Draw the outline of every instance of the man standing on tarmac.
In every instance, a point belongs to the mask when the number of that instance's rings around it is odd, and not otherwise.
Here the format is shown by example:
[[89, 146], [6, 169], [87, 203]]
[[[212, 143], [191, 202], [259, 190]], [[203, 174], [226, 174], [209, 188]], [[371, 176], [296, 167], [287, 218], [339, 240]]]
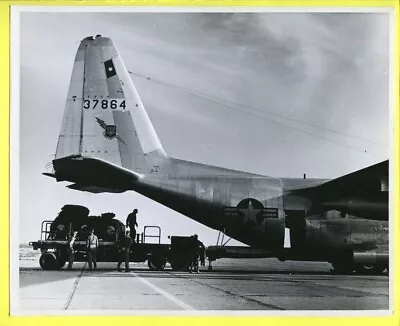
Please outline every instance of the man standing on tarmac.
[[130, 237], [132, 238], [133, 242], [135, 242], [136, 234], [136, 229], [134, 228], [138, 227], [137, 220], [137, 216], [138, 210], [135, 208], [128, 216], [126, 220], [126, 227], [130, 229]]
[[118, 258], [117, 270], [120, 272], [122, 271], [121, 269], [121, 265], [124, 260], [125, 262], [125, 272], [129, 272], [130, 270], [129, 266], [130, 258], [130, 251], [133, 241], [129, 234], [129, 231], [127, 230], [125, 235], [122, 236], [119, 241], [118, 246], [119, 247]]
[[205, 248], [204, 244], [200, 241], [198, 239], [198, 235], [196, 234], [191, 237], [192, 241], [191, 249], [192, 251], [192, 258], [191, 262], [189, 266], [189, 271], [191, 274], [193, 270], [194, 271], [199, 274], [199, 258], [203, 267], [204, 266], [205, 256]]
[[86, 241], [87, 257], [89, 266], [89, 270], [92, 271], [92, 263], [93, 261], [93, 266], [96, 271], [97, 267], [97, 263], [96, 259], [97, 249], [99, 245], [98, 237], [94, 234], [94, 229], [91, 229], [88, 237]]
[[75, 230], [70, 240], [69, 241], [67, 250], [68, 252], [69, 259], [68, 266], [68, 270], [71, 270], [73, 265], [75, 256], [74, 243], [76, 239], [78, 232], [76, 231]]
[[206, 248], [204, 244], [199, 240], [198, 241], [198, 245], [199, 255], [201, 266], [205, 266], [206, 252]]

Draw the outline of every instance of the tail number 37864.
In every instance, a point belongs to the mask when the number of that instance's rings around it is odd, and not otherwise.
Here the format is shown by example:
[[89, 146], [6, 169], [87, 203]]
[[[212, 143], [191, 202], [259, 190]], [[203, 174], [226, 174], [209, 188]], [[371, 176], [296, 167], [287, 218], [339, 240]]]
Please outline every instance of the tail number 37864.
[[105, 109], [118, 110], [125, 110], [126, 106], [125, 99], [84, 99], [83, 102], [83, 108], [86, 109], [100, 109], [107, 110]]

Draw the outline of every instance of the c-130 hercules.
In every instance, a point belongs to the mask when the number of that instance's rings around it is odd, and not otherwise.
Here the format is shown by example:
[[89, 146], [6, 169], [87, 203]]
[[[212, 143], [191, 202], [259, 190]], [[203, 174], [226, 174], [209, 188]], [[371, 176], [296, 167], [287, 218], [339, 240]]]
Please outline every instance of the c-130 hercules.
[[95, 193], [106, 192], [117, 193], [133, 190], [193, 219], [213, 229], [224, 230], [225, 234], [252, 247], [270, 251], [270, 256], [285, 260], [329, 261], [337, 272], [371, 272], [380, 273], [389, 267], [388, 222], [388, 160], [333, 180], [276, 178], [233, 170], [172, 158], [165, 153], [126, 68], [116, 48], [111, 39], [98, 35], [84, 38], [80, 44], [75, 58], [62, 125], [53, 166], [53, 173], [43, 173], [60, 181], [73, 182], [68, 188]]

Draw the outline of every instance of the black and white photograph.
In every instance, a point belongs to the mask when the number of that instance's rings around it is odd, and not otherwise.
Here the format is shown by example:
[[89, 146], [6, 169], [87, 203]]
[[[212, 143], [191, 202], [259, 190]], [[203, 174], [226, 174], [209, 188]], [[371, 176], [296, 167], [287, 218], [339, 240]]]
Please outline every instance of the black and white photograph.
[[393, 13], [387, 8], [332, 9], [310, 8], [236, 8], [30, 7], [11, 8], [11, 314], [16, 315], [250, 315], [320, 314], [389, 315], [393, 309], [392, 250], [392, 163], [394, 138], [393, 89]]

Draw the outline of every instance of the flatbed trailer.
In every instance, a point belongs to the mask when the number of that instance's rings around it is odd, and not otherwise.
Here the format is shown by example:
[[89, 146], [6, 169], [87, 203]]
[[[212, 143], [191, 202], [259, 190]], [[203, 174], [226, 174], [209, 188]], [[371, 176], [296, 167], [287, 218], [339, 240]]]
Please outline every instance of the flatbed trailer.
[[[136, 241], [132, 245], [130, 255], [130, 262], [147, 262], [148, 266], [150, 270], [163, 270], [168, 262], [173, 270], [187, 270], [193, 255], [188, 248], [190, 248], [189, 242], [192, 238], [188, 236], [170, 236], [171, 244], [165, 244], [161, 243], [161, 228], [158, 226], [145, 226], [143, 233], [137, 235]], [[39, 259], [40, 266], [45, 270], [58, 270], [64, 267], [68, 259], [68, 240], [59, 240], [49, 239], [50, 229], [52, 221], [43, 221], [41, 229], [41, 240], [28, 243], [35, 250], [40, 249], [42, 254]], [[115, 241], [104, 241], [99, 238], [99, 246], [97, 250], [97, 262], [117, 262], [119, 257], [118, 239], [121, 235], [117, 233]], [[86, 246], [86, 240], [77, 239], [74, 243], [74, 247], [75, 253], [74, 262], [82, 262], [87, 261]], [[149, 229], [156, 230], [156, 233], [149, 234]], [[150, 238], [156, 239], [156, 242], [147, 242]]]

